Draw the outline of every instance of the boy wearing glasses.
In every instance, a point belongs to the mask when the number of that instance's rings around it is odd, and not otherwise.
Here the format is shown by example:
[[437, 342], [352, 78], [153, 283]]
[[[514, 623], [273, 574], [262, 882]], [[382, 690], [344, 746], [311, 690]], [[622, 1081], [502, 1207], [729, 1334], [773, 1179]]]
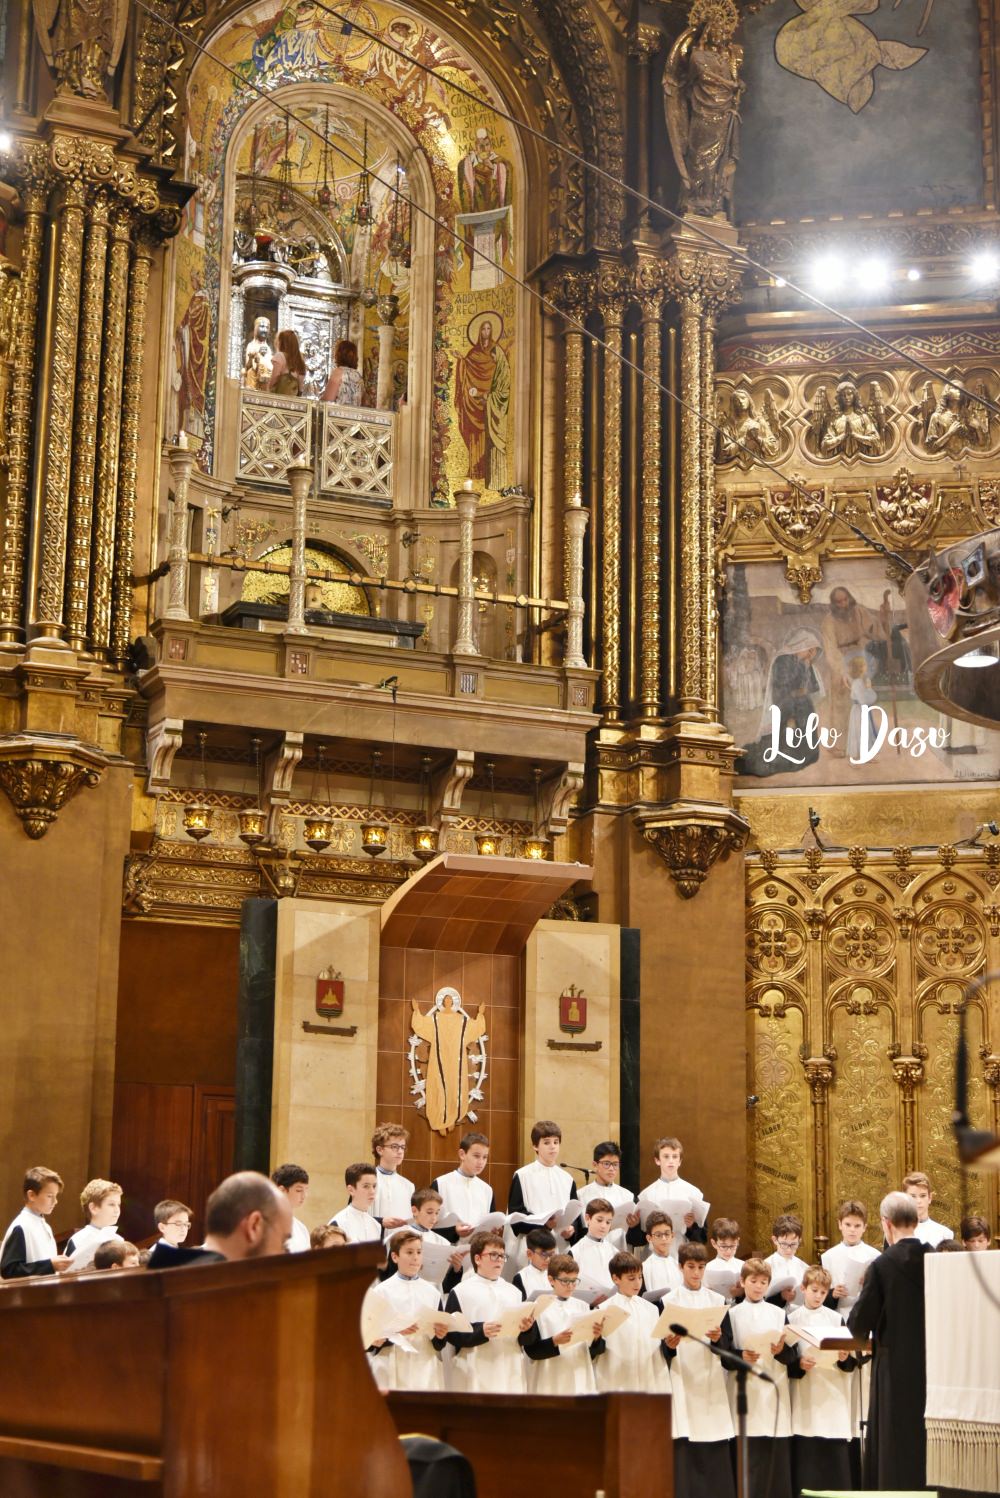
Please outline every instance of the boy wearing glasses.
[[[590, 1201], [598, 1197], [610, 1202], [615, 1210], [627, 1205], [635, 1205], [634, 1194], [620, 1184], [621, 1156], [620, 1146], [615, 1141], [604, 1141], [595, 1146], [593, 1154], [593, 1180], [578, 1192], [579, 1199], [585, 1208]], [[610, 1234], [609, 1239], [616, 1251], [624, 1251], [626, 1247], [626, 1228], [617, 1228]], [[640, 1223], [639, 1213], [637, 1209], [629, 1215], [627, 1226], [632, 1229]]]
[[159, 1236], [159, 1240], [174, 1248], [183, 1247], [191, 1226], [193, 1213], [191, 1208], [177, 1200], [167, 1199], [156, 1204], [154, 1208], [154, 1220]]
[[529, 1360], [527, 1373], [528, 1393], [547, 1395], [567, 1395], [592, 1394], [597, 1392], [593, 1360], [605, 1350], [601, 1335], [601, 1317], [595, 1315], [586, 1340], [569, 1345], [572, 1325], [582, 1317], [582, 1303], [572, 1295], [579, 1282], [580, 1270], [572, 1255], [560, 1254], [553, 1257], [548, 1269], [548, 1286], [557, 1299], [537, 1319], [538, 1339], [527, 1344], [524, 1349]]
[[513, 1277], [513, 1285], [520, 1290], [526, 1300], [530, 1300], [540, 1292], [549, 1292], [549, 1269], [551, 1261], [556, 1252], [556, 1237], [545, 1228], [534, 1228], [527, 1234], [525, 1242], [528, 1263]]
[[408, 1225], [411, 1220], [411, 1199], [416, 1187], [400, 1173], [409, 1138], [408, 1130], [399, 1125], [381, 1124], [375, 1130], [371, 1139], [376, 1172], [376, 1193], [372, 1211], [374, 1216], [380, 1219], [385, 1231]]
[[[774, 1304], [790, 1305], [793, 1301], [798, 1305], [802, 1305], [801, 1281], [809, 1265], [796, 1254], [802, 1240], [803, 1228], [801, 1220], [793, 1214], [785, 1214], [774, 1220], [772, 1231], [772, 1241], [775, 1251], [764, 1262], [771, 1272], [772, 1293], [766, 1298]], [[782, 1281], [786, 1282], [784, 1288], [779, 1288]], [[793, 1285], [786, 1284], [790, 1277]]]
[[[471, 1240], [470, 1249], [473, 1271], [448, 1295], [446, 1312], [462, 1311], [473, 1325], [472, 1333], [449, 1332], [448, 1340], [455, 1352], [451, 1370], [450, 1387], [455, 1392], [490, 1394], [523, 1394], [527, 1390], [522, 1346], [539, 1338], [531, 1311], [524, 1304], [520, 1291], [501, 1277], [506, 1257], [503, 1239], [498, 1233], [476, 1233]], [[523, 1306], [514, 1335], [504, 1334], [502, 1319], [506, 1313]]]
[[668, 1291], [679, 1288], [683, 1282], [682, 1275], [672, 1251], [674, 1234], [671, 1220], [666, 1213], [655, 1211], [648, 1215], [646, 1227], [646, 1238], [650, 1248], [650, 1254], [643, 1264], [643, 1287], [645, 1292], [654, 1291], [664, 1294]]

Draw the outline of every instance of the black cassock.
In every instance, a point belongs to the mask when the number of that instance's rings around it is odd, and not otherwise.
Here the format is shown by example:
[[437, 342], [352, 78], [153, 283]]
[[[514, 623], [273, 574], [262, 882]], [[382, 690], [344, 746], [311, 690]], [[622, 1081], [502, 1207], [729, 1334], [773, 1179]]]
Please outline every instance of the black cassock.
[[848, 1327], [857, 1336], [873, 1335], [874, 1347], [870, 1412], [863, 1473], [864, 1486], [876, 1489], [919, 1489], [925, 1487], [926, 1441], [924, 1418], [926, 1387], [924, 1288], [924, 1255], [931, 1249], [914, 1237], [907, 1237], [888, 1248], [869, 1265], [860, 1296], [849, 1316]]

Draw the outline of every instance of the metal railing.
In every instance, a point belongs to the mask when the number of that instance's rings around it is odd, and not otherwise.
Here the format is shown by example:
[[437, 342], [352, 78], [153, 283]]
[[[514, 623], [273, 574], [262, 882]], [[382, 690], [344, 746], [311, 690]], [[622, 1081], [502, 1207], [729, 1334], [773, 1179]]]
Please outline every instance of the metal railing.
[[394, 418], [392, 413], [368, 408], [356, 408], [240, 388], [236, 477], [238, 481], [284, 488], [288, 467], [304, 463], [313, 467], [315, 493], [389, 505], [393, 498], [393, 452]]

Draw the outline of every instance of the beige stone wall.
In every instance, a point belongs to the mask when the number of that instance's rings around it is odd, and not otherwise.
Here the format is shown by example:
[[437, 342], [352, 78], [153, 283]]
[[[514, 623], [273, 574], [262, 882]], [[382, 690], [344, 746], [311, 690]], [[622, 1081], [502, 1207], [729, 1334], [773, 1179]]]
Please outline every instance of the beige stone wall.
[[[354, 1160], [367, 1159], [375, 1111], [378, 1021], [379, 908], [357, 903], [283, 899], [278, 909], [271, 1141], [271, 1167], [290, 1160], [305, 1166], [311, 1175], [310, 1197], [302, 1217], [311, 1226], [325, 1220], [346, 1203], [343, 1168]], [[354, 1036], [312, 1034], [302, 1030], [303, 1021], [322, 1023], [315, 1011], [315, 979], [328, 965], [341, 972], [345, 982], [345, 1008], [336, 1026], [358, 1026]]]
[[[529, 1133], [536, 1118], [552, 1118], [561, 1125], [563, 1136], [561, 1158], [564, 1163], [589, 1166], [594, 1144], [619, 1135], [620, 935], [618, 925], [544, 920], [538, 923], [526, 947], [524, 1042], [522, 1054], [522, 1156], [525, 1161], [534, 1158]], [[587, 1030], [576, 1036], [559, 1031], [559, 997], [572, 983], [587, 996]], [[600, 1043], [600, 1051], [550, 1049], [549, 1043]]]

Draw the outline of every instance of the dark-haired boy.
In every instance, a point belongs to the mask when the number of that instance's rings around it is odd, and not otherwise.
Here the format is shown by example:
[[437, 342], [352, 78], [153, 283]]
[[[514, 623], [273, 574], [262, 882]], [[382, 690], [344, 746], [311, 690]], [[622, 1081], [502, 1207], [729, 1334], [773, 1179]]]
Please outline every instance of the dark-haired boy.
[[[659, 1169], [659, 1177], [641, 1191], [640, 1206], [653, 1206], [671, 1216], [675, 1231], [674, 1250], [675, 1256], [684, 1242], [705, 1243], [707, 1236], [704, 1226], [709, 1207], [700, 1188], [681, 1178], [679, 1174], [683, 1158], [683, 1144], [676, 1136], [664, 1136], [654, 1142], [654, 1160]], [[682, 1218], [675, 1216], [683, 1203], [689, 1207]], [[629, 1243], [636, 1242], [636, 1229], [629, 1234]]]
[[549, 1395], [575, 1395], [597, 1393], [593, 1360], [605, 1350], [601, 1337], [601, 1314], [596, 1312], [588, 1329], [587, 1339], [569, 1345], [574, 1325], [585, 1312], [573, 1293], [579, 1281], [581, 1271], [571, 1255], [558, 1254], [553, 1256], [548, 1269], [549, 1288], [556, 1300], [537, 1317], [538, 1340], [527, 1342], [524, 1349], [529, 1361], [527, 1372], [528, 1393]]
[[24, 1206], [8, 1227], [0, 1249], [0, 1277], [7, 1279], [44, 1275], [66, 1271], [70, 1266], [70, 1256], [60, 1254], [47, 1219], [56, 1206], [63, 1181], [56, 1171], [40, 1166], [27, 1169], [23, 1184]]
[[867, 1223], [867, 1209], [859, 1199], [848, 1199], [840, 1203], [837, 1215], [842, 1242], [826, 1250], [821, 1257], [821, 1266], [830, 1273], [832, 1280], [831, 1298], [839, 1312], [846, 1316], [856, 1303], [867, 1266], [880, 1255], [878, 1250], [863, 1241]]
[[[665, 1340], [670, 1364], [676, 1495], [685, 1498], [711, 1492], [714, 1498], [735, 1498], [732, 1446], [734, 1426], [722, 1362], [706, 1348], [689, 1338], [671, 1333]], [[677, 1256], [684, 1282], [680, 1289], [670, 1291], [663, 1297], [663, 1311], [676, 1309], [676, 1324], [685, 1325], [685, 1312], [710, 1310], [718, 1319], [703, 1331], [706, 1338], [720, 1348], [732, 1348], [731, 1326], [723, 1296], [702, 1286], [708, 1252], [701, 1243], [681, 1243]]]
[[397, 1331], [376, 1339], [368, 1350], [380, 1387], [439, 1392], [445, 1387], [439, 1349], [444, 1347], [448, 1327], [443, 1320], [435, 1324], [430, 1335], [421, 1330], [415, 1318], [423, 1311], [440, 1314], [440, 1297], [436, 1286], [421, 1277], [423, 1241], [420, 1234], [408, 1227], [393, 1232], [389, 1241], [389, 1256], [395, 1272], [371, 1291], [372, 1296], [398, 1324], [399, 1318], [414, 1317]]
[[158, 1243], [162, 1242], [173, 1248], [180, 1248], [184, 1245], [192, 1224], [193, 1212], [190, 1207], [176, 1199], [165, 1199], [155, 1205], [153, 1215], [158, 1235]]
[[[624, 1206], [635, 1206], [635, 1199], [633, 1193], [620, 1184], [621, 1150], [617, 1142], [608, 1140], [595, 1145], [593, 1156], [593, 1179], [578, 1191], [578, 1197], [584, 1207], [595, 1197], [599, 1197], [611, 1203], [616, 1212]], [[639, 1215], [637, 1207], [634, 1212], [630, 1212], [626, 1228], [614, 1228], [608, 1239], [616, 1251], [626, 1251], [626, 1231], [639, 1225]]]
[[[537, 1159], [515, 1172], [511, 1184], [507, 1209], [508, 1215], [522, 1213], [535, 1217], [544, 1217], [544, 1226], [553, 1229], [556, 1218], [571, 1200], [577, 1200], [576, 1185], [571, 1175], [558, 1165], [562, 1136], [560, 1126], [552, 1120], [539, 1120], [533, 1126], [530, 1137]], [[522, 1222], [507, 1225], [515, 1241], [525, 1236], [536, 1224]], [[558, 1234], [568, 1241], [576, 1236], [574, 1226], [558, 1229]], [[517, 1245], [519, 1263], [523, 1263], [523, 1246]]]
[[960, 1229], [964, 1248], [969, 1251], [988, 1251], [991, 1247], [991, 1230], [988, 1222], [982, 1215], [973, 1215], [962, 1218]]
[[463, 1136], [459, 1144], [457, 1169], [437, 1178], [431, 1185], [442, 1196], [442, 1216], [456, 1216], [458, 1220], [455, 1226], [442, 1229], [442, 1233], [451, 1241], [470, 1238], [484, 1218], [496, 1210], [493, 1190], [482, 1177], [489, 1159], [489, 1139], [484, 1133], [470, 1131]]
[[345, 1181], [349, 1198], [349, 1204], [330, 1219], [330, 1223], [343, 1229], [350, 1243], [380, 1240], [382, 1234], [382, 1223], [371, 1213], [376, 1193], [376, 1173], [374, 1165], [364, 1162], [355, 1162], [345, 1169]]
[[607, 1338], [601, 1350], [595, 1349], [595, 1372], [599, 1392], [631, 1391], [645, 1393], [668, 1393], [670, 1386], [664, 1344], [652, 1336], [659, 1317], [656, 1307], [642, 1296], [642, 1267], [637, 1259], [629, 1253], [617, 1253], [607, 1267], [616, 1292], [600, 1306], [601, 1313], [615, 1307], [625, 1311], [629, 1319]]
[[309, 1251], [311, 1246], [309, 1229], [294, 1213], [304, 1205], [309, 1189], [309, 1174], [303, 1167], [293, 1163], [287, 1163], [278, 1167], [271, 1175], [272, 1182], [287, 1195], [293, 1212], [292, 1231], [286, 1245], [286, 1251], [292, 1253]]
[[570, 1252], [586, 1278], [610, 1292], [614, 1290], [608, 1267], [616, 1252], [609, 1239], [614, 1213], [614, 1208], [610, 1202], [600, 1197], [590, 1199], [585, 1209], [586, 1235], [573, 1244]]
[[513, 1276], [513, 1285], [520, 1290], [526, 1300], [530, 1300], [540, 1292], [549, 1293], [548, 1271], [550, 1263], [557, 1250], [557, 1240], [549, 1230], [544, 1228], [534, 1228], [524, 1238], [527, 1263]]
[[[473, 1269], [449, 1295], [446, 1304], [446, 1312], [462, 1311], [473, 1325], [472, 1333], [450, 1332], [447, 1339], [456, 1352], [451, 1371], [451, 1386], [455, 1392], [521, 1394], [526, 1391], [526, 1376], [521, 1347], [538, 1337], [532, 1310], [525, 1306], [520, 1291], [502, 1277], [506, 1255], [503, 1239], [498, 1233], [475, 1233], [469, 1243]], [[516, 1334], [504, 1336], [502, 1318], [520, 1306], [524, 1312], [516, 1321]]]

